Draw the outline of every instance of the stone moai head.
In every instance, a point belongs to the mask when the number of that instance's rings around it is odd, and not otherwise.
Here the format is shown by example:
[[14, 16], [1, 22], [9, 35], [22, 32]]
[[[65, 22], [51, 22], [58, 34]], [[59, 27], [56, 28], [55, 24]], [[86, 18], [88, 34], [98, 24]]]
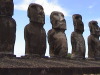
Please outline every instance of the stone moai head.
[[14, 9], [14, 7], [13, 0], [0, 0], [0, 16], [7, 16], [12, 17]]
[[66, 30], [66, 19], [65, 21], [63, 13], [57, 11], [53, 11], [50, 16], [50, 19], [52, 26], [53, 29], [59, 29]]
[[98, 22], [96, 21], [90, 21], [89, 23], [90, 33], [93, 35], [100, 36], [100, 29], [98, 25]]
[[75, 14], [71, 17], [73, 18], [74, 30], [74, 31], [82, 33], [84, 32], [84, 25], [82, 21], [82, 16], [79, 14]]
[[38, 23], [45, 24], [45, 15], [43, 7], [40, 5], [39, 4], [31, 3], [28, 8], [28, 14], [27, 14], [30, 19], [30, 22], [34, 22]]

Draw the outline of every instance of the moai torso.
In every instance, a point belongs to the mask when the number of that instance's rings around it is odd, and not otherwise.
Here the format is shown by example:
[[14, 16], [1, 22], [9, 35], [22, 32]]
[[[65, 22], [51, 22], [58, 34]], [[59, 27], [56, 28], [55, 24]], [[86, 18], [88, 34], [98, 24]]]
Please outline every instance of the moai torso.
[[43, 57], [41, 56], [45, 56], [46, 48], [46, 33], [44, 28], [43, 27], [43, 26], [45, 22], [45, 15], [43, 9], [44, 8], [40, 5], [32, 3], [32, 4], [29, 5], [28, 12], [28, 16], [30, 19], [30, 23], [27, 25], [26, 26], [24, 31], [24, 35], [26, 47], [25, 50], [25, 54], [30, 56], [37, 55]]
[[83, 24], [81, 15], [77, 14], [73, 15], [73, 20], [74, 28], [74, 32], [72, 32], [71, 37], [72, 53], [71, 58], [74, 59], [84, 59], [85, 57], [85, 41], [82, 34], [83, 34], [84, 30], [84, 24]]
[[100, 33], [100, 29], [98, 25], [97, 21], [90, 21], [89, 24], [90, 31], [90, 35], [88, 37], [88, 57], [89, 59], [93, 59], [97, 58], [98, 59], [99, 58], [100, 60], [100, 43], [99, 39]]
[[68, 49], [67, 42], [66, 33], [65, 35], [66, 25], [66, 21], [65, 21], [63, 13], [55, 11], [51, 13], [50, 18], [52, 26], [52, 28], [53, 29], [49, 30], [48, 34], [48, 38], [50, 53], [50, 57], [66, 57]]
[[14, 53], [14, 48], [16, 33], [16, 23], [14, 19], [12, 18], [14, 5], [13, 4], [13, 0], [0, 0], [0, 54], [6, 54], [10, 55], [8, 54], [13, 55]]

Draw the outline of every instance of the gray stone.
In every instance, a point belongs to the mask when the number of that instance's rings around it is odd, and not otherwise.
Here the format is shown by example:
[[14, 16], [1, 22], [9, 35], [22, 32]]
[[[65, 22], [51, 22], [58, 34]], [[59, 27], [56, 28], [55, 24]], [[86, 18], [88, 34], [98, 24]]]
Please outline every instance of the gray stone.
[[46, 48], [46, 33], [44, 28], [43, 27], [45, 23], [45, 14], [42, 6], [38, 4], [32, 3], [31, 3], [28, 8], [28, 16], [30, 20], [30, 23], [29, 24], [25, 26], [24, 32], [25, 44], [25, 53], [26, 57], [27, 55], [31, 56], [32, 54], [32, 56], [37, 55], [41, 56], [39, 57], [45, 56]]
[[71, 17], [73, 17], [74, 31], [73, 33], [72, 31], [71, 38], [72, 52], [71, 58], [74, 59], [84, 59], [85, 57], [85, 41], [82, 34], [83, 34], [84, 30], [84, 25], [82, 21], [82, 16], [78, 14], [75, 14]]
[[14, 0], [0, 0], [0, 54], [3, 55], [3, 54], [6, 55], [4, 54], [13, 55], [14, 53], [14, 47], [16, 35], [16, 23], [14, 19], [12, 18], [13, 14], [14, 9], [13, 11], [14, 6], [13, 1]]
[[0, 0], [0, 15], [5, 16], [9, 16], [9, 17], [13, 16], [14, 7], [13, 0]]
[[52, 24], [52, 28], [53, 29], [49, 30], [48, 35], [48, 41], [49, 45], [50, 57], [66, 57], [68, 49], [67, 42], [66, 33], [65, 35], [66, 25], [66, 21], [65, 21], [63, 13], [57, 11], [53, 11], [50, 16], [51, 24]]
[[100, 60], [100, 43], [99, 39], [100, 33], [100, 29], [98, 25], [97, 21], [90, 21], [89, 24], [90, 31], [90, 35], [88, 37], [88, 57], [89, 59], [93, 59], [97, 58], [98, 59], [99, 58]]

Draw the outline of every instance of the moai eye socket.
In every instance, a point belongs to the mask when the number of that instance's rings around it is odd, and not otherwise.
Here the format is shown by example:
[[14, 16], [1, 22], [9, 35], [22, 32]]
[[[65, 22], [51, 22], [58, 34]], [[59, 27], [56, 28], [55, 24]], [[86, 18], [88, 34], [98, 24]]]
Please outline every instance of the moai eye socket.
[[78, 19], [79, 17], [80, 16], [76, 16], [75, 19]]
[[62, 22], [65, 22], [65, 19], [63, 19]]
[[72, 16], [73, 20], [82, 20], [82, 16], [79, 14], [75, 14]]
[[41, 7], [37, 7], [37, 11], [39, 12], [36, 12], [40, 15], [43, 15], [44, 13], [43, 8]]
[[94, 25], [96, 25], [96, 22], [91, 23]]
[[59, 20], [58, 14], [56, 12], [53, 16], [53, 17], [55, 20]]
[[53, 16], [54, 19], [58, 21], [63, 21], [64, 19], [64, 15], [61, 13], [54, 13]]
[[14, 7], [13, 0], [0, 0], [0, 14], [7, 16], [12, 16], [13, 15], [13, 11]]
[[95, 21], [94, 20], [91, 24], [98, 28], [98, 23]]
[[36, 9], [36, 6], [35, 6], [31, 4], [30, 7], [34, 9]]
[[75, 19], [80, 20], [81, 20], [81, 17], [80, 16], [76, 16]]
[[63, 16], [65, 15], [61, 14], [62, 17], [65, 17]]

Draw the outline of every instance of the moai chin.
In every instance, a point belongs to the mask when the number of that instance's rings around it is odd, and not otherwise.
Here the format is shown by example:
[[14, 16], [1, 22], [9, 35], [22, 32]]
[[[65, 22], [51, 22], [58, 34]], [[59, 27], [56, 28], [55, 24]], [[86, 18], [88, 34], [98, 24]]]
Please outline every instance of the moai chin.
[[50, 57], [66, 57], [68, 51], [67, 40], [65, 32], [66, 28], [66, 21], [65, 21], [63, 13], [57, 11], [53, 11], [50, 16], [50, 20], [52, 25], [52, 29], [50, 31], [49, 29], [48, 36], [48, 41], [49, 45]]
[[71, 37], [72, 53], [71, 58], [74, 59], [85, 59], [85, 41], [82, 34], [83, 34], [84, 30], [84, 25], [82, 21], [82, 16], [79, 14], [75, 14], [72, 16], [73, 20], [74, 28], [74, 32], [72, 32]]
[[90, 21], [89, 23], [90, 35], [88, 37], [88, 58], [91, 59], [98, 59], [99, 58], [100, 60], [100, 43], [99, 39], [100, 33], [100, 29], [98, 25], [98, 22], [96, 21]]
[[16, 35], [16, 23], [14, 19], [12, 18], [13, 14], [14, 8], [13, 0], [0, 0], [0, 56], [3, 55], [9, 55], [7, 56], [11, 55], [10, 56], [14, 54], [14, 47]]
[[45, 23], [45, 15], [43, 7], [41, 5], [33, 3], [31, 3], [28, 8], [28, 16], [30, 20], [30, 23], [29, 24], [25, 26], [24, 32], [25, 44], [25, 55], [28, 56], [35, 56], [35, 55], [40, 57], [44, 57], [45, 56], [46, 48], [46, 33], [44, 28], [43, 27]]

